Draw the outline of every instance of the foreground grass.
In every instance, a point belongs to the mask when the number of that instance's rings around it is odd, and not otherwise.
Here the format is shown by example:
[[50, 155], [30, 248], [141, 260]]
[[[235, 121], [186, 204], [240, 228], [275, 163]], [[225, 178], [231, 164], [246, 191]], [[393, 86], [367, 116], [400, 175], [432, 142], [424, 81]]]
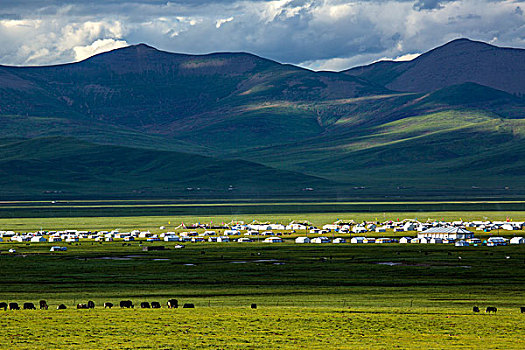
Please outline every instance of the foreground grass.
[[473, 315], [468, 313], [454, 312], [444, 313], [440, 310], [411, 309], [407, 310], [360, 310], [344, 308], [280, 308], [272, 307], [253, 310], [245, 308], [212, 308], [167, 310], [104, 310], [24, 311], [2, 315], [1, 323], [3, 340], [0, 347], [14, 349], [45, 349], [56, 348], [89, 349], [113, 348], [126, 349], [222, 348], [235, 349], [295, 349], [299, 348], [320, 349], [350, 349], [421, 348], [428, 349], [461, 348], [521, 349], [525, 347], [523, 316], [515, 312], [502, 315]]

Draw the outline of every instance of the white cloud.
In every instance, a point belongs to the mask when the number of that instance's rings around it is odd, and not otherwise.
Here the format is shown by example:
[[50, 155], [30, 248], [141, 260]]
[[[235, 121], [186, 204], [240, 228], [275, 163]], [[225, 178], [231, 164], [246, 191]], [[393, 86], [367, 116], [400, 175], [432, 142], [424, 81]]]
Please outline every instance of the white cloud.
[[130, 43], [144, 42], [163, 50], [187, 53], [205, 53], [217, 51], [246, 51], [282, 62], [298, 64], [314, 69], [342, 70], [355, 65], [367, 64], [382, 58], [409, 59], [416, 53], [426, 51], [458, 37], [466, 37], [503, 46], [525, 47], [525, 29], [522, 10], [525, 6], [525, 0], [321, 0], [201, 0], [134, 0], [132, 7], [124, 0], [90, 0], [86, 2], [50, 0], [5, 0], [0, 3], [0, 64], [50, 64], [74, 61], [96, 53]]
[[30, 19], [18, 20], [0, 20], [0, 57], [3, 64], [24, 65], [37, 65], [65, 63], [82, 59], [94, 54], [127, 45], [126, 41], [122, 39], [125, 33], [123, 26], [118, 20], [87, 21], [76, 18], [74, 22], [55, 18], [42, 18], [37, 20]]
[[414, 59], [415, 59], [421, 55], [421, 53], [411, 53], [403, 55], [397, 57], [392, 60], [394, 61], [410, 61]]
[[230, 18], [222, 19], [218, 19], [216, 22], [216, 27], [217, 29], [221, 27], [222, 25], [222, 24], [233, 21], [234, 19], [234, 17], [228, 17]]
[[112, 50], [123, 47], [128, 46], [127, 42], [123, 40], [105, 39], [100, 39], [93, 42], [92, 44], [84, 46], [77, 46], [73, 48], [75, 55], [75, 61], [80, 61], [90, 57], [96, 54]]

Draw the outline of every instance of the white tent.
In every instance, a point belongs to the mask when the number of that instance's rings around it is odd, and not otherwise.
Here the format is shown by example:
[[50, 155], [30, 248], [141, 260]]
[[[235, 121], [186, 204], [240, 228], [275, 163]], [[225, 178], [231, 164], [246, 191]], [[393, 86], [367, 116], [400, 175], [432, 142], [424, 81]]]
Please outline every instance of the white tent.
[[352, 232], [357, 233], [366, 233], [368, 231], [365, 227], [361, 226], [355, 226], [352, 228]]
[[525, 238], [521, 237], [514, 237], [512, 238], [511, 238], [509, 243], [512, 244], [525, 244]]
[[501, 237], [490, 237], [487, 241], [487, 242], [492, 244], [493, 245], [507, 245], [507, 240], [505, 238]]
[[467, 230], [462, 228], [449, 226], [443, 227], [434, 227], [424, 231], [418, 233], [418, 238], [431, 237], [431, 238], [464, 239], [471, 238], [473, 237], [473, 233]]
[[306, 243], [310, 243], [310, 238], [306, 237], [298, 237], [295, 239], [295, 243], [303, 244]]

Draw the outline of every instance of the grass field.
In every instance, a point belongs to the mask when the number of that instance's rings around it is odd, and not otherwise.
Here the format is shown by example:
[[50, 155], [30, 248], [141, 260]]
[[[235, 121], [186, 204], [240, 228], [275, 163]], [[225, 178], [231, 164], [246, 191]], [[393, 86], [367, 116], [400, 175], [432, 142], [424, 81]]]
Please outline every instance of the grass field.
[[310, 202], [287, 202], [283, 203], [261, 202], [255, 203], [236, 201], [226, 203], [218, 202], [189, 203], [182, 201], [106, 201], [30, 202], [0, 202], [0, 230], [28, 231], [73, 229], [84, 230], [109, 230], [113, 229], [128, 230], [138, 229], [159, 232], [162, 225], [168, 230], [172, 230], [181, 223], [192, 224], [197, 222], [206, 223], [218, 223], [236, 221], [243, 221], [248, 224], [254, 220], [286, 224], [294, 220], [307, 220], [316, 225], [331, 223], [339, 219], [357, 221], [377, 221], [415, 219], [422, 221], [433, 220], [505, 220], [509, 218], [515, 221], [525, 221], [525, 201], [475, 201], [453, 202], [328, 202], [324, 203]]
[[[525, 316], [519, 313], [519, 306], [525, 306], [525, 246], [459, 248], [447, 245], [322, 245], [209, 243], [189, 244], [183, 249], [173, 249], [173, 244], [166, 244], [168, 250], [143, 252], [137, 241], [126, 246], [116, 242], [100, 244], [83, 242], [68, 246], [68, 252], [49, 253], [49, 244], [2, 244], [0, 249], [17, 246], [17, 255], [0, 253], [0, 301], [35, 302], [45, 298], [51, 306], [49, 310], [0, 311], [1, 347], [12, 349], [76, 348], [80, 349], [127, 348], [159, 349], [200, 348], [296, 349], [301, 348], [349, 349], [423, 348], [428, 349], [459, 348], [522, 349], [525, 345]], [[101, 309], [102, 302], [117, 302], [129, 299], [137, 305], [142, 301], [158, 301], [165, 304], [161, 310]], [[177, 298], [180, 303], [195, 303], [196, 309], [167, 310], [165, 303], [168, 298]], [[473, 305], [498, 307], [497, 315], [472, 314]], [[94, 300], [98, 307], [93, 310], [75, 310], [75, 304]], [[68, 310], [54, 310], [59, 303], [67, 304]], [[251, 303], [258, 303], [256, 311], [249, 308]]]
[[[525, 315], [518, 309], [525, 304], [525, 246], [487, 247], [456, 247], [449, 245], [350, 245], [299, 245], [291, 243], [291, 234], [283, 244], [243, 243], [188, 243], [184, 249], [174, 249], [175, 243], [117, 242], [82, 242], [69, 244], [67, 252], [49, 253], [50, 243], [0, 243], [0, 302], [34, 302], [45, 299], [50, 306], [49, 310], [0, 311], [0, 349], [177, 349], [181, 348], [246, 349], [473, 349], [523, 349], [525, 345]], [[203, 203], [197, 204], [162, 202], [84, 202], [65, 203], [25, 202], [3, 203], [0, 209], [0, 229], [22, 231], [74, 229], [85, 230], [136, 229], [164, 232], [180, 224], [260, 220], [285, 223], [295, 220], [308, 220], [318, 226], [338, 220], [393, 220], [411, 218], [438, 220], [525, 220], [523, 202], [381, 203]], [[130, 299], [138, 306], [142, 301], [160, 301], [163, 309], [102, 309], [101, 304]], [[176, 298], [181, 303], [195, 303], [196, 309], [166, 309], [166, 300]], [[74, 305], [92, 300], [98, 305], [94, 310], [76, 310]], [[141, 245], [164, 245], [167, 250], [143, 252]], [[482, 312], [488, 306], [497, 306], [497, 315]], [[524, 235], [520, 232], [503, 232], [492, 235]], [[55, 310], [60, 302], [68, 306], [67, 310]], [[480, 315], [472, 312], [474, 304], [482, 309]], [[17, 254], [7, 254], [8, 248], [16, 248]], [[385, 236], [406, 235], [386, 231]], [[258, 309], [250, 309], [250, 303], [257, 303]], [[488, 236], [475, 231], [478, 238]]]
[[[307, 214], [302, 213], [275, 215], [262, 214], [256, 215], [246, 215], [186, 216], [151, 216], [139, 217], [135, 216], [129, 217], [67, 217], [45, 218], [0, 218], [0, 230], [12, 230], [24, 232], [42, 230], [62, 230], [67, 229], [90, 230], [107, 230], [118, 229], [122, 231], [127, 231], [135, 229], [146, 230], [156, 233], [174, 229], [182, 222], [186, 224], [201, 223], [215, 223], [243, 221], [250, 224], [254, 219], [263, 222], [274, 222], [286, 224], [294, 220], [307, 220], [316, 226], [331, 223], [338, 219], [351, 220], [358, 222], [365, 220], [377, 220], [384, 221], [389, 220], [418, 219], [424, 221], [428, 219], [435, 220], [460, 220], [485, 220], [489, 217], [493, 220], [504, 220], [509, 216], [515, 221], [525, 221], [525, 212], [480, 212], [476, 213], [454, 212], [428, 212], [416, 213], [410, 212], [402, 213], [355, 213], [351, 214], [345, 213]], [[505, 235], [518, 233], [514, 231], [500, 232]], [[166, 228], [161, 230], [161, 225]]]
[[20, 314], [2, 317], [2, 332], [9, 335], [1, 342], [4, 348], [35, 349], [65, 348], [82, 349], [199, 349], [203, 348], [226, 349], [393, 349], [421, 348], [428, 349], [522, 349], [525, 345], [523, 339], [522, 318], [515, 314], [502, 316], [475, 315], [453, 312], [445, 314], [437, 310], [381, 310], [353, 311], [341, 308], [326, 309], [312, 308], [268, 308], [256, 310], [237, 308], [224, 309], [211, 307], [197, 310], [110, 310], [97, 310], [82, 312], [75, 310], [36, 312], [21, 312], [26, 324], [20, 325]]

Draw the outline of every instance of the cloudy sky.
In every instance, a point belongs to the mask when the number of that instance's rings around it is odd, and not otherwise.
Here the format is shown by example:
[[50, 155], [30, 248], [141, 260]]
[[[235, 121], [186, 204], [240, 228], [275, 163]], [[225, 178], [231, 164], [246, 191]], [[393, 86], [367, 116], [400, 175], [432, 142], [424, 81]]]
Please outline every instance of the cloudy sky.
[[245, 51], [285, 63], [290, 63], [313, 69], [340, 70], [386, 58], [393, 59], [406, 59], [460, 37], [489, 42], [499, 46], [525, 47], [525, 0], [351, 0], [176, 0], [168, 1], [146, 0], [125, 1], [121, 0], [0, 0], [0, 65], [38, 65], [63, 63], [81, 60], [97, 53], [132, 44], [145, 43], [166, 51], [197, 54], [221, 51]]

